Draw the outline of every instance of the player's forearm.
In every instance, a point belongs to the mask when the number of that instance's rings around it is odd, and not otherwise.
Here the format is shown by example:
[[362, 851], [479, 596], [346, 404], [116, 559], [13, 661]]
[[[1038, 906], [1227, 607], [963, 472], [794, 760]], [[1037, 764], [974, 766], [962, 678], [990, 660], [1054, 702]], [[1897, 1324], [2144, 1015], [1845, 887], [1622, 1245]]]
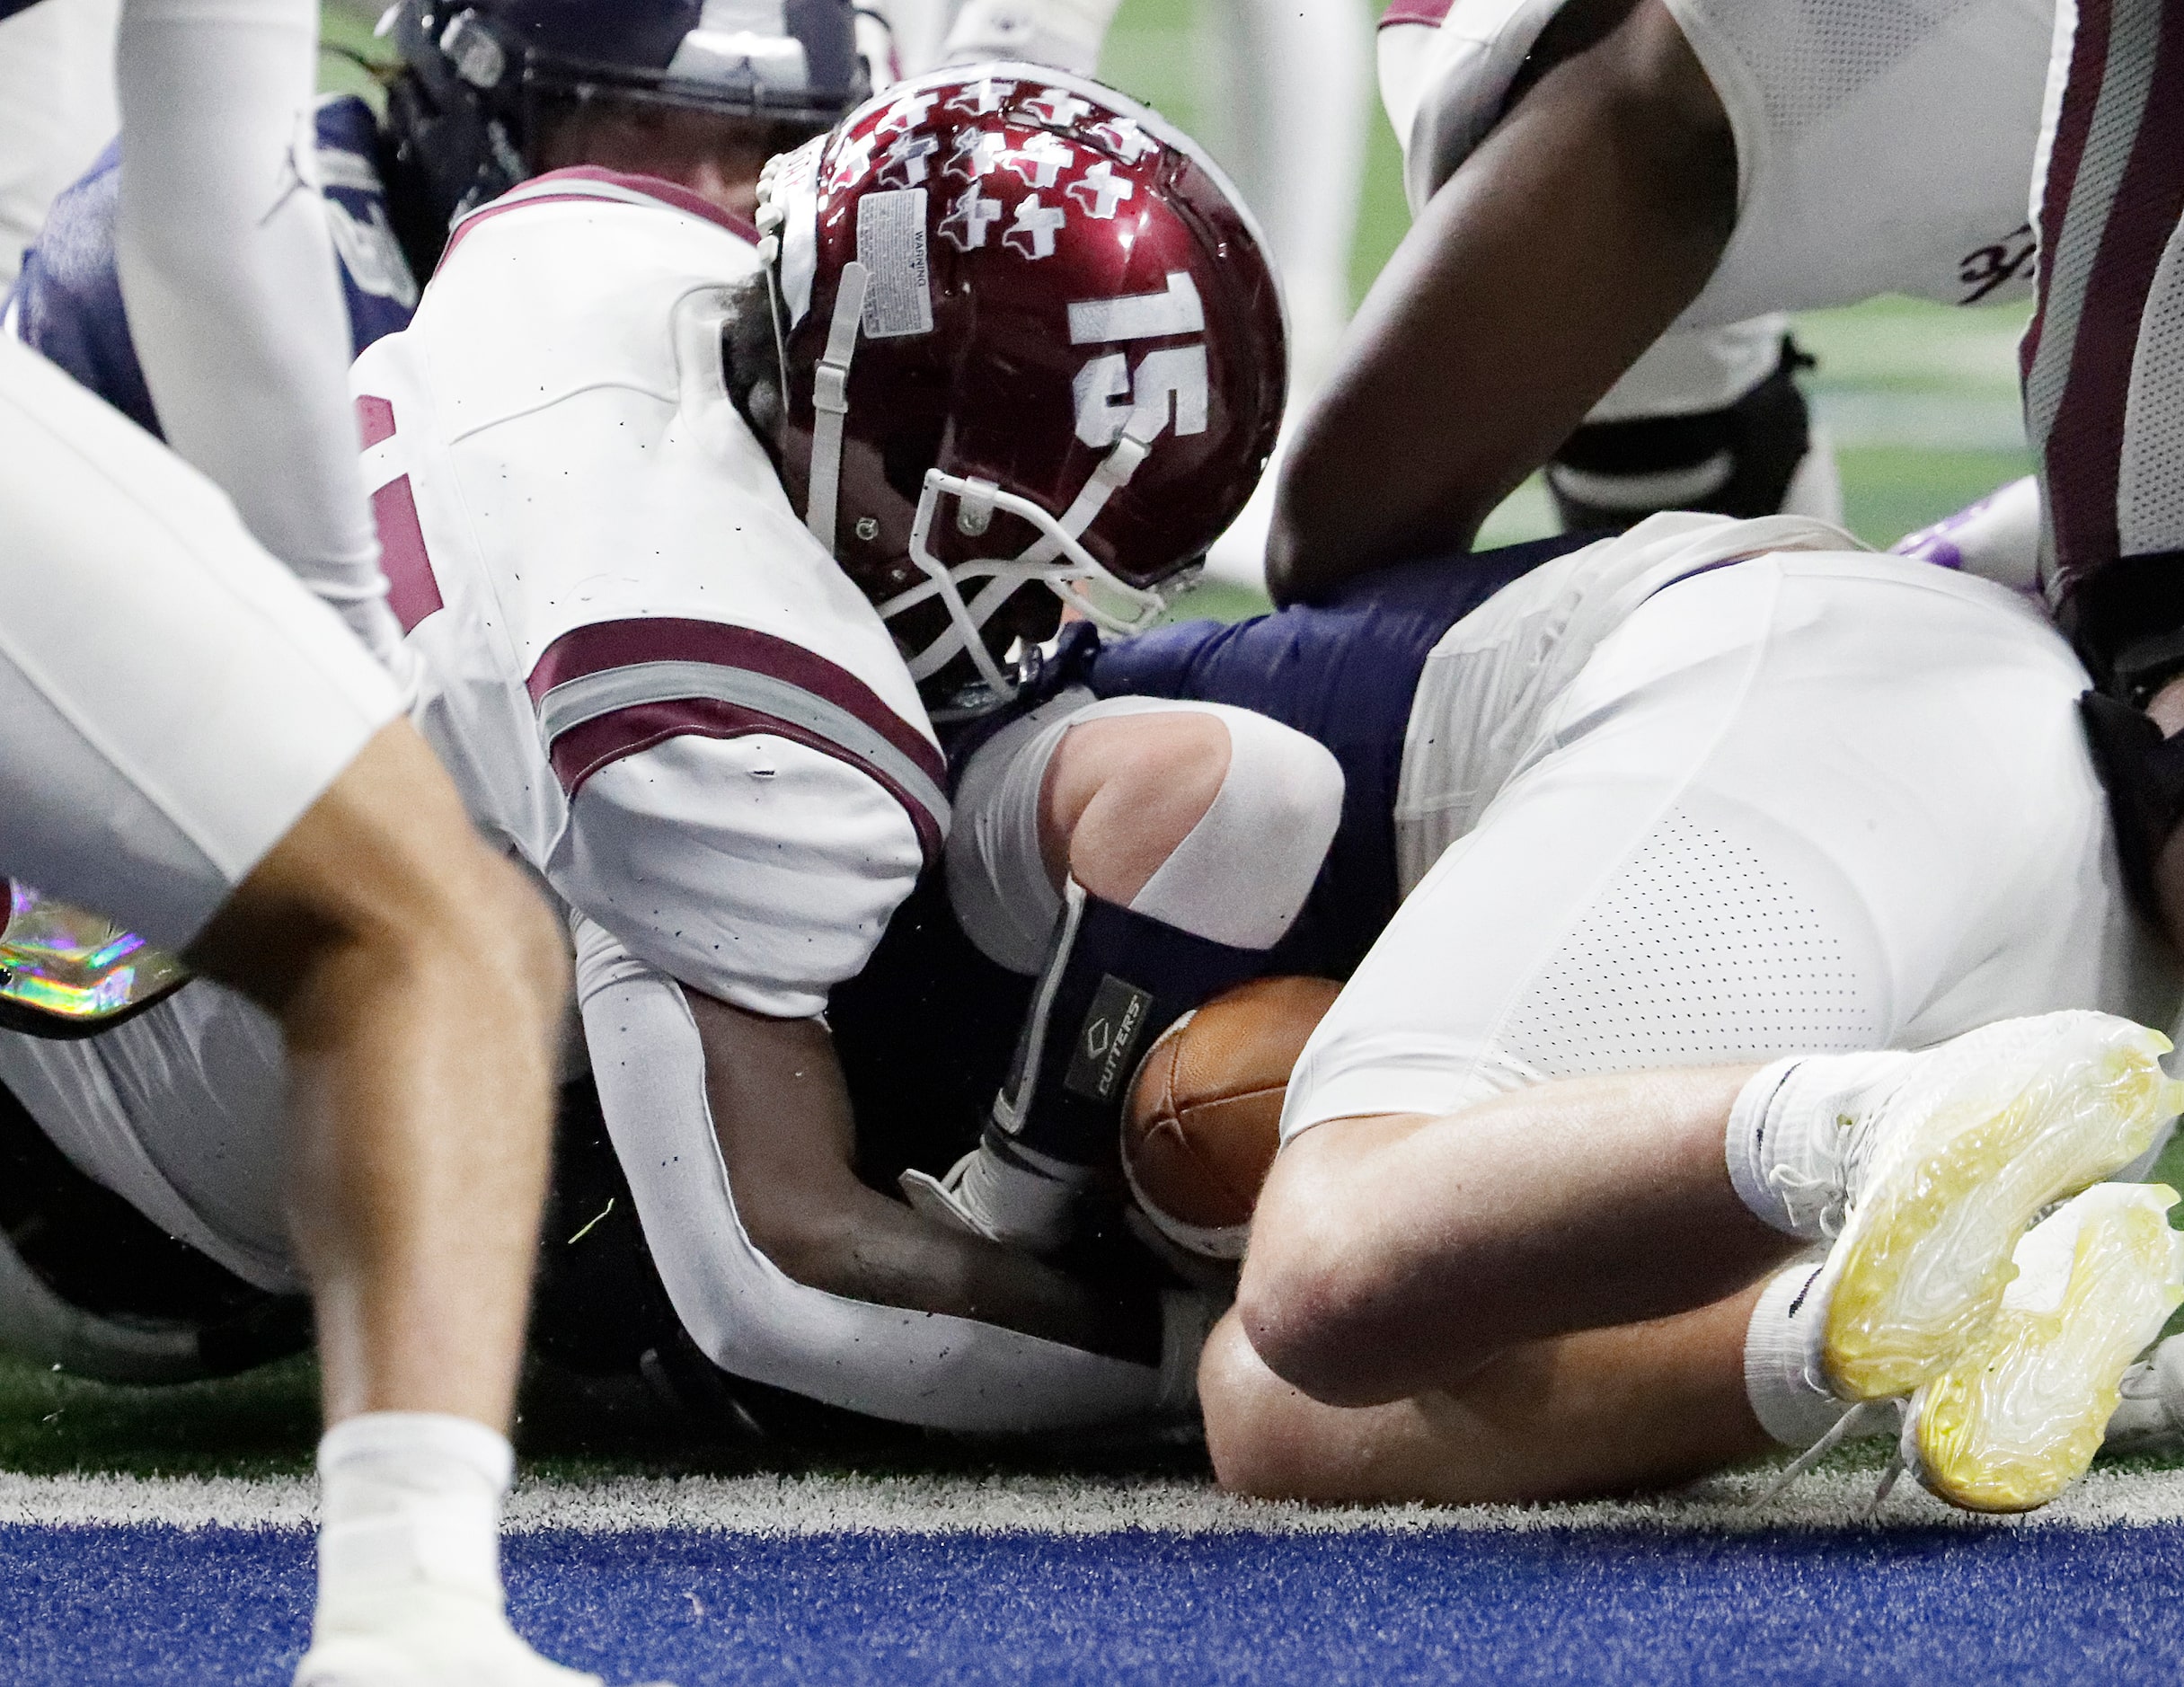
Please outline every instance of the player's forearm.
[[255, 536], [337, 607], [384, 594], [372, 526], [362, 490], [346, 381], [350, 338], [314, 165], [311, 117], [315, 75], [316, 9], [308, 0], [224, 0], [216, 7], [174, 0], [128, 0], [117, 60], [126, 138], [117, 238], [119, 268], [133, 336], [168, 440], [230, 495]]
[[1150, 1297], [1098, 1296], [1083, 1283], [1027, 1255], [936, 1225], [857, 1179], [851, 1105], [828, 1033], [821, 1021], [768, 1020], [685, 991], [705, 1053], [707, 1092], [738, 1215], [755, 1244], [786, 1274], [805, 1286], [878, 1305], [973, 1319], [1083, 1349], [1149, 1363], [1158, 1357], [1158, 1315]]
[[1357, 574], [1410, 556], [1466, 547], [1495, 505], [1549, 456], [1617, 378], [1702, 291], [1734, 225], [1737, 161], [1726, 114], [1667, 12], [1648, 4], [1601, 44], [1550, 72], [1432, 201], [1358, 313], [1347, 358], [1300, 429], [1281, 476], [1268, 573], [1278, 600], [1314, 598]]
[[733, 1197], [707, 1103], [707, 1062], [687, 994], [663, 975], [632, 958], [597, 928], [579, 921], [579, 992], [601, 1104], [660, 1278], [683, 1327], [712, 1362], [733, 1374], [892, 1420], [966, 1432], [1028, 1431], [1141, 1417], [1161, 1398], [1160, 1371], [979, 1319], [893, 1307], [800, 1282], [757, 1247], [743, 1221], [741, 1191]]

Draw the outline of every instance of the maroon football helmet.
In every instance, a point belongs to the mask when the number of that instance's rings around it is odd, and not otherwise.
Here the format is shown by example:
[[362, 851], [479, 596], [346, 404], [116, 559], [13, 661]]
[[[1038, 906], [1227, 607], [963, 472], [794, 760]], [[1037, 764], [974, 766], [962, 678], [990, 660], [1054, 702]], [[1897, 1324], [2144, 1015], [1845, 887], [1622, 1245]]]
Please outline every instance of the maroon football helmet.
[[1141, 628], [1163, 606], [1160, 587], [1198, 559], [1244, 505], [1272, 449], [1286, 392], [1285, 332], [1278, 287], [1251, 217], [1203, 149], [1153, 113], [1098, 84], [1027, 64], [943, 70], [897, 84], [811, 144], [773, 161], [760, 184], [760, 217], [781, 340], [788, 480], [806, 480], [808, 525], [906, 638], [903, 614], [939, 600], [947, 612], [912, 617], [936, 633], [910, 660], [922, 682], [967, 651], [989, 686], [1011, 689], [979, 631], [1021, 585], [1036, 580], [1113, 631]]

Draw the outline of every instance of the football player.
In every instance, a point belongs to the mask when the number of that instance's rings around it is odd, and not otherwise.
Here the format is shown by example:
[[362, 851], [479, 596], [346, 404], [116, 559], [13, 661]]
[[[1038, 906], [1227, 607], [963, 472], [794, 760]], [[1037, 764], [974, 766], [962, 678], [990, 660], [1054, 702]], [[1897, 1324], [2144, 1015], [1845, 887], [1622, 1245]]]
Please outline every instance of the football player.
[[[289, 1282], [313, 1292], [329, 1426], [320, 1444], [319, 1596], [305, 1683], [576, 1683], [519, 1641], [502, 1615], [496, 1523], [511, 1468], [507, 1429], [544, 1166], [549, 1043], [564, 974], [544, 913], [514, 872], [476, 843], [447, 779], [400, 713], [399, 691], [367, 649], [395, 654], [340, 377], [346, 351], [323, 215], [297, 175], [293, 147], [315, 69], [316, 11], [299, 0], [242, 0], [212, 12], [164, 0], [127, 0], [116, 61], [129, 155], [119, 206], [119, 280], [175, 449], [163, 448], [31, 351], [0, 342], [0, 557], [7, 571], [0, 865], [172, 949], [249, 1000], [293, 1080], [267, 1118], [260, 1226], [278, 1236]], [[162, 1108], [127, 1113], [111, 1093], [56, 1126], [51, 1149], [177, 1233], [188, 1234], [208, 1145]], [[68, 924], [49, 903], [11, 891], [6, 909], [62, 950]], [[46, 981], [20, 948], [0, 983], [13, 1020]], [[149, 956], [103, 975], [125, 998]], [[101, 947], [125, 961], [135, 938]]]
[[[1288, 1089], [1282, 1152], [1259, 1206], [1236, 1316], [1216, 1338], [1200, 1382], [1216, 1466], [1232, 1487], [1323, 1498], [1534, 1499], [1678, 1480], [1784, 1444], [1887, 1427], [1927, 1485], [1958, 1504], [2014, 1510], [2051, 1498], [2097, 1444], [2126, 1365], [2157, 1332], [2180, 1284], [2158, 1197], [2101, 1195], [2040, 1241], [2022, 1235], [2038, 1210], [2149, 1151], [2176, 1104], [2153, 1060], [2167, 1044], [2126, 1021], [2171, 1022], [2179, 999], [2171, 962], [2134, 920], [2075, 705], [2084, 671], [2038, 613], [1997, 587], [1904, 561], [1849, 552], [1832, 531], [1781, 517], [1745, 525], [1666, 515], [1533, 572], [1451, 629], [1423, 671], [1410, 719], [1397, 841], [1415, 885], [1307, 1047]], [[2000, 1303], [2018, 1244], [2039, 1296]], [[1824, 1265], [1790, 1262], [1832, 1241]]]
[[[1471, 532], [1524, 476], [1561, 453], [1552, 476], [1575, 517], [1620, 520], [1676, 502], [1746, 509], [1787, 498], [1805, 455], [1803, 411], [1771, 327], [1664, 345], [1662, 335], [1750, 322], [1767, 313], [1845, 304], [1888, 290], [1963, 304], [2020, 296], [2029, 287], [2033, 238], [2024, 217], [2052, 12], [2041, 0], [1990, 0], [1949, 8], [1729, 5], [1684, 0], [1561, 4], [1456, 4], [1441, 25], [1393, 31], [1383, 60], [1419, 221], [1376, 286], [1322, 403], [1305, 419], [1282, 474], [1268, 567], [1277, 597], [1311, 596], [1348, 574]], [[1615, 386], [1658, 375], [1689, 389], [1672, 403]], [[1368, 516], [1350, 493], [1364, 472], [1384, 490]]]
[[[1322, 1409], [1271, 1380], [1232, 1323], [1201, 1376], [1216, 1455], [1233, 1486], [1322, 1497], [1525, 1498], [1659, 1481], [1830, 1433], [1893, 1426], [1805, 1382], [1810, 1267], [1766, 1282], [1772, 1266], [1838, 1225], [1852, 1203], [1834, 1144], [1760, 1084], [1731, 1148], [1724, 1110], [1754, 1063], [1806, 1057], [1799, 1084], [1896, 1083], [1909, 1068], [1864, 1050], [1923, 1047], [1972, 1029], [1991, 1059], [1989, 1020], [2088, 1003], [2168, 1023], [2179, 1005], [2176, 975], [2131, 916], [2072, 702], [2082, 671], [2036, 608], [1987, 583], [1847, 549], [1840, 533], [1806, 521], [1661, 517], [1589, 549], [1568, 539], [1376, 573], [1331, 599], [1233, 627], [1198, 623], [1111, 641], [1076, 627], [1002, 714], [959, 741], [947, 874], [900, 912], [863, 976], [836, 992], [829, 1014], [875, 1170], [910, 1161], [912, 1187], [974, 1116], [988, 1121], [977, 1149], [940, 1182], [968, 1223], [1036, 1249], [1057, 1244], [1062, 1187], [1084, 1191], [1112, 1149], [1121, 1093], [1084, 1082], [1114, 1052], [1120, 1073], [1200, 989], [1204, 958], [1136, 936], [1059, 867], [1075, 791], [1179, 703], [1252, 711], [1333, 757], [1334, 835], [1304, 824], [1225, 839], [1269, 901], [1307, 887], [1273, 945], [1228, 955], [1228, 973], [1358, 973], [1294, 1080], [1287, 1151], [1247, 1268], [1245, 1316], [1263, 1318], [1265, 1277], [1313, 1313], [1313, 1282], [1349, 1283], [1330, 1256], [1373, 1258], [1378, 1181], [1352, 1195], [1342, 1136], [1402, 1126], [1313, 1122], [1391, 1108], [1455, 1115], [1431, 1131], [1479, 1149], [1453, 1173], [1493, 1180], [1454, 1221], [1404, 1206], [1409, 1235], [1481, 1237], [1451, 1270], [1481, 1268], [1492, 1319], [1604, 1319], [1600, 1306], [1729, 1285], [1683, 1325], [1529, 1345], [1462, 1392], [1377, 1413]], [[1596, 1188], [1593, 1142], [1658, 1167], [1596, 1197], [1616, 1209], [1675, 1170], [1688, 1231], [1598, 1232], [1629, 1252], [1556, 1301], [1499, 1206], [1558, 1235]], [[2081, 1453], [2099, 1436], [2120, 1371], [2158, 1329], [2175, 1264], [2160, 1253], [2105, 1288], [2136, 1320], [2031, 1343], [2005, 1373], [2085, 1366], [2068, 1424]], [[1995, 1441], [1983, 1430], [1976, 1448], [1921, 1462], [1936, 1490], [1972, 1504], [1994, 1498], [1965, 1472]], [[1765, 1126], [1808, 1133], [1796, 1164], [1746, 1166]], [[2184, 1394], [2147, 1366], [2138, 1418], [2184, 1408]], [[2105, 1196], [2071, 1222], [2144, 1229]], [[2135, 1154], [2174, 1107], [2163, 1101], [2135, 1120]], [[923, 1029], [955, 1011], [966, 1030], [937, 1047]], [[1997, 840], [1981, 816], [2033, 815]], [[1926, 648], [1909, 665], [1882, 627]], [[1375, 1351], [1402, 1351], [1393, 1329], [1375, 1326]], [[1781, 1238], [1737, 1212], [1756, 1201]]]
[[[314, 181], [323, 197], [340, 264], [355, 351], [406, 325], [455, 218], [541, 171], [589, 164], [615, 168], [673, 154], [727, 209], [748, 217], [763, 162], [830, 124], [871, 91], [847, 0], [791, 9], [770, 31], [708, 22], [694, 0], [602, 4], [564, 0], [403, 0], [383, 22], [402, 61], [387, 80], [385, 120], [356, 94], [322, 98], [314, 110]], [[156, 435], [160, 426], [137, 361], [117, 280], [113, 234], [120, 155], [111, 146], [84, 178], [61, 195], [31, 252], [5, 315], [5, 328]]]
[[[1043, 637], [1066, 597], [1114, 624], [1135, 623], [1245, 499], [1270, 446], [1284, 384], [1278, 295], [1254, 229], [1202, 152], [1154, 116], [1095, 85], [1027, 66], [913, 80], [774, 167], [765, 237], [682, 181], [584, 168], [539, 177], [464, 217], [410, 328], [373, 346], [353, 371], [394, 602], [420, 672], [417, 718], [491, 837], [529, 864], [570, 911], [590, 1073], [650, 1251], [681, 1325], [729, 1373], [901, 1421], [957, 1428], [1026, 1428], [1141, 1416], [1194, 1374], [1198, 1312], [1081, 1279], [915, 1212], [861, 1184], [822, 1011], [942, 844], [950, 812], [945, 770], [918, 687], [963, 714], [986, 709], [1015, 683], [1001, 660], [1030, 600]], [[193, 1119], [224, 1151], [208, 1178], [201, 1250], [240, 1276], [282, 1268], [264, 1225], [259, 1136], [281, 1068], [264, 1026], [236, 999], [196, 985], [137, 1020], [77, 1044], [0, 1038], [0, 1076], [49, 1135], [108, 1091]], [[1110, 896], [1172, 908], [1189, 888], [1134, 883], [1130, 825], [1155, 832], [1150, 811], [1110, 820], [1117, 849], [1083, 869]], [[1198, 791], [1203, 814], [1235, 752], [1224, 725]], [[1165, 827], [1197, 821], [1170, 792]]]
[[2034, 210], [2040, 234], [2039, 305], [2020, 350], [2027, 415], [2046, 515], [2048, 596], [2102, 689], [2085, 710], [2111, 789], [2127, 872], [2144, 905], [2184, 945], [2184, 847], [2177, 841], [2184, 802], [2184, 355], [2176, 324], [2184, 318], [2184, 163], [2174, 139], [2184, 120], [2184, 27], [2171, 8], [2130, 3], [2066, 5], [2059, 13]]

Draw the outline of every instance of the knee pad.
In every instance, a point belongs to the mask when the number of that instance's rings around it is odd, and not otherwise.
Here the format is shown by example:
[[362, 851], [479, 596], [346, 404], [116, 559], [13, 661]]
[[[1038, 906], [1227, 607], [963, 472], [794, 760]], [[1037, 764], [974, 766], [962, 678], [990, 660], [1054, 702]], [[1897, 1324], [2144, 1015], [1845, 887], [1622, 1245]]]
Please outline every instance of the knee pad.
[[1565, 530], [1621, 531], [1661, 510], [1680, 508], [1750, 518], [1781, 512], [1814, 445], [1808, 406], [1793, 375], [1811, 362], [1786, 338], [1775, 370], [1732, 403], [1702, 412], [1585, 424], [1570, 436], [1548, 464], [1544, 475]]

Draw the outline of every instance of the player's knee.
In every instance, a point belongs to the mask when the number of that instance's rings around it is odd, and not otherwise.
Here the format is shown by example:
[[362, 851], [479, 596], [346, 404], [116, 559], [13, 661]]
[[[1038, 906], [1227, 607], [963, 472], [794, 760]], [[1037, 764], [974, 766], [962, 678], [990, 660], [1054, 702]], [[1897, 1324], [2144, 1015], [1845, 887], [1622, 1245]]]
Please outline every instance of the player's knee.
[[[1494, 1308], [1481, 1300], [1475, 1347], [1465, 1344], [1463, 1322], [1446, 1320], [1425, 1365], [1407, 1339], [1414, 1285], [1401, 1246], [1390, 1246], [1375, 1184], [1348, 1176], [1344, 1144], [1315, 1139], [1354, 1122], [1337, 1121], [1312, 1131], [1285, 1152], [1259, 1201], [1235, 1304], [1242, 1327], [1269, 1371], [1314, 1400], [1336, 1406], [1372, 1406], [1417, 1391], [1421, 1368], [1442, 1375], [1490, 1357], [1507, 1343], [1494, 1333]], [[1486, 1281], [1487, 1259], [1472, 1259], [1467, 1244], [1477, 1234], [1466, 1212], [1452, 1209], [1436, 1237], [1437, 1281], [1451, 1285]]]
[[437, 947], [438, 959], [457, 966], [468, 976], [481, 956], [531, 1013], [550, 1023], [560, 1015], [570, 982], [570, 946], [563, 928], [543, 896], [514, 863], [473, 840], [473, 884], [461, 897], [463, 914], [459, 929], [442, 934]]
[[1269, 1370], [1245, 1334], [1238, 1317], [1225, 1319], [1209, 1339], [1199, 1366], [1198, 1388], [1209, 1454], [1217, 1480], [1227, 1491], [1263, 1498], [1304, 1497], [1320, 1474], [1312, 1447], [1300, 1445], [1294, 1431], [1295, 1391]]
[[476, 1009], [471, 1019], [512, 1032], [540, 1032], [558, 1011], [567, 985], [566, 944], [543, 898], [517, 870], [478, 837], [438, 761], [405, 723], [384, 729], [254, 870], [190, 952], [210, 975], [235, 985], [277, 1012], [324, 1011], [339, 1016], [358, 994], [396, 989]]
[[1343, 1225], [1341, 1214], [1324, 1208], [1300, 1213], [1294, 1204], [1269, 1203], [1262, 1199], [1240, 1284], [1236, 1309], [1239, 1326], [1270, 1373], [1313, 1398], [1333, 1404], [1369, 1403], [1379, 1396], [1370, 1386], [1369, 1353], [1360, 1345], [1378, 1294], [1357, 1232]]

